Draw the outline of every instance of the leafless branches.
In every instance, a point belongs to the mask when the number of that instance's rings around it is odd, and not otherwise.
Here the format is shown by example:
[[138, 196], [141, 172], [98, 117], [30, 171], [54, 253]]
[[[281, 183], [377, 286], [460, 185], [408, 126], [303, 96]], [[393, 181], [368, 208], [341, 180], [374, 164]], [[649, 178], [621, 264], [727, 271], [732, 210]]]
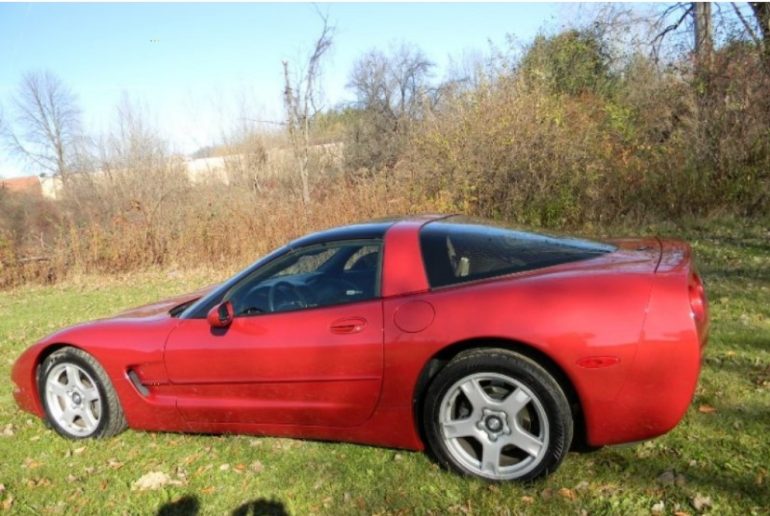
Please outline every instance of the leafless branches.
[[35, 72], [24, 75], [13, 103], [15, 110], [14, 128], [6, 127], [4, 133], [6, 143], [12, 151], [38, 166], [43, 171], [60, 176], [63, 182], [67, 181], [69, 172], [77, 158], [78, 148], [82, 143], [81, 115], [76, 96], [56, 76], [49, 72]]
[[666, 20], [672, 14], [680, 10], [682, 11], [681, 15], [677, 18], [675, 22], [667, 25], [660, 31], [656, 34], [651, 42], [651, 47], [653, 56], [657, 60], [659, 56], [661, 47], [666, 37], [670, 34], [678, 30], [687, 19], [694, 11], [694, 4], [687, 4], [679, 2], [667, 7], [660, 16], [660, 20]]
[[761, 47], [762, 45], [762, 41], [757, 35], [751, 26], [743, 15], [741, 11], [735, 3], [731, 1], [731, 6], [732, 6], [737, 17], [739, 19], [747, 33], [751, 38], [754, 43]]
[[430, 87], [429, 80], [433, 64], [419, 49], [403, 44], [388, 55], [378, 50], [370, 50], [355, 63], [348, 85], [356, 97], [356, 106], [360, 113], [350, 148], [346, 150], [348, 164], [354, 168], [363, 167], [376, 170], [390, 168], [394, 165], [412, 123], [418, 119], [426, 102], [432, 104], [445, 90]]
[[293, 78], [288, 61], [283, 60], [284, 84], [284, 105], [286, 112], [286, 125], [298, 166], [301, 183], [303, 202], [307, 205], [310, 201], [309, 173], [308, 168], [310, 144], [310, 128], [311, 120], [319, 112], [318, 99], [320, 95], [318, 83], [321, 73], [321, 67], [322, 59], [331, 47], [333, 41], [334, 27], [328, 24], [328, 16], [319, 12], [322, 22], [322, 30], [314, 45], [313, 50], [308, 58], [305, 70]]

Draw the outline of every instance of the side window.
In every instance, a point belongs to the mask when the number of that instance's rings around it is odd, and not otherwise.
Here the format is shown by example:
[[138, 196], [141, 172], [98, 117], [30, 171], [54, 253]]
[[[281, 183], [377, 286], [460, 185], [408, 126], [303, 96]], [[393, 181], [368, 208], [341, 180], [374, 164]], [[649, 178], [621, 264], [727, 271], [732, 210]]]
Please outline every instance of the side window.
[[589, 259], [611, 251], [614, 247], [598, 243], [560, 237], [554, 237], [483, 224], [437, 221], [426, 224], [421, 230], [420, 239], [424, 264], [431, 287], [438, 287], [547, 267], [563, 263]]
[[300, 274], [311, 273], [316, 270], [339, 250], [332, 248], [330, 249], [326, 249], [316, 253], [312, 252], [305, 254], [299, 256], [296, 261], [284, 269], [275, 274], [276, 277], [285, 276], [292, 276]]
[[363, 246], [351, 256], [346, 262], [344, 268], [345, 271], [352, 270], [357, 271], [372, 270], [376, 271], [379, 265], [379, 246], [371, 245]]
[[276, 262], [268, 264], [232, 288], [224, 297], [232, 302], [236, 316], [243, 316], [299, 310], [373, 299], [379, 295], [379, 280], [381, 243], [369, 241], [354, 241], [312, 246], [293, 251]]

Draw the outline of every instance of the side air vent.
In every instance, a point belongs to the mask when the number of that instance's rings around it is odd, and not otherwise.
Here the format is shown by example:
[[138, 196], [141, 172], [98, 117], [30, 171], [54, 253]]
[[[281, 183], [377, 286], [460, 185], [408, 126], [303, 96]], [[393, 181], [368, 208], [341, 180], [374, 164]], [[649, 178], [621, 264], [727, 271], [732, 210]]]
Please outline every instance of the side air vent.
[[137, 373], [133, 370], [128, 370], [128, 377], [134, 386], [140, 394], [146, 397], [149, 396], [150, 392], [148, 388], [143, 384], [141, 382]]

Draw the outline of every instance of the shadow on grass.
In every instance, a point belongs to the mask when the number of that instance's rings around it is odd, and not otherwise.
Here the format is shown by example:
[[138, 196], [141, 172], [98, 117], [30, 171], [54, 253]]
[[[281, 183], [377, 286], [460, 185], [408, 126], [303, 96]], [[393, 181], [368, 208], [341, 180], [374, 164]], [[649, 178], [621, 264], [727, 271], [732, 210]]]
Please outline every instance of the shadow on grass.
[[200, 509], [200, 504], [196, 496], [187, 495], [175, 501], [167, 503], [160, 507], [157, 513], [157, 516], [176, 516], [189, 515], [193, 516], [198, 514]]
[[[244, 503], [232, 511], [232, 516], [287, 516], [288, 514], [283, 504], [279, 501], [259, 498], [254, 500]], [[177, 500], [167, 503], [160, 507], [157, 512], [157, 516], [196, 516], [200, 511], [200, 503], [197, 496], [191, 495], [187, 495]]]
[[770, 272], [761, 268], [734, 267], [732, 268], [723, 267], [721, 268], [708, 269], [704, 275], [707, 281], [716, 280], [738, 280], [743, 282], [750, 281], [759, 281], [770, 282]]
[[261, 498], [243, 504], [237, 508], [232, 512], [232, 516], [287, 516], [288, 514], [283, 504], [278, 501]]
[[[747, 383], [753, 387], [759, 388], [765, 382], [770, 381], [770, 362], [755, 358], [739, 356], [705, 356], [705, 367], [709, 368], [711, 374], [721, 373], [734, 375], [738, 377], [736, 384]], [[743, 338], [734, 340], [734, 348], [746, 351], [764, 351], [770, 349], [770, 345], [766, 339], [760, 338]]]
[[[742, 500], [746, 503], [761, 507], [767, 507], [770, 502], [770, 494], [765, 487], [756, 483], [756, 470], [745, 467], [739, 469], [734, 466], [730, 467], [718, 459], [711, 459], [709, 464], [690, 466], [679, 457], [676, 450], [671, 456], [642, 458], [625, 456], [615, 450], [609, 449], [596, 459], [596, 470], [601, 470], [622, 483], [621, 496], [633, 496], [630, 492], [646, 493], [651, 494], [657, 492], [661, 495], [691, 498], [697, 493], [708, 495], [717, 494], [726, 499]], [[671, 482], [661, 482], [660, 477], [665, 471], [672, 471], [682, 475], [682, 485]], [[722, 439], [715, 438], [702, 440], [701, 445], [706, 450], [716, 450], [725, 445]]]
[[729, 236], [710, 236], [703, 241], [715, 248], [724, 248], [728, 247], [745, 252], [746, 251], [756, 254], [770, 253], [770, 244], [766, 243], [763, 236], [757, 235], [742, 237]]

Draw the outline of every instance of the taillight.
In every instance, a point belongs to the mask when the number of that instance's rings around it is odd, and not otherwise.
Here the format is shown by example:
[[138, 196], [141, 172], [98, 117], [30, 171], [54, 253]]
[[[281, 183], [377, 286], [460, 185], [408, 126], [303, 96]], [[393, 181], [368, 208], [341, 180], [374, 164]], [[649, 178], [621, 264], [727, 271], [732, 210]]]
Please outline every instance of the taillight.
[[696, 321], [703, 321], [705, 317], [706, 306], [705, 293], [701, 279], [697, 273], [692, 273], [689, 284], [689, 294], [691, 309], [694, 317]]

